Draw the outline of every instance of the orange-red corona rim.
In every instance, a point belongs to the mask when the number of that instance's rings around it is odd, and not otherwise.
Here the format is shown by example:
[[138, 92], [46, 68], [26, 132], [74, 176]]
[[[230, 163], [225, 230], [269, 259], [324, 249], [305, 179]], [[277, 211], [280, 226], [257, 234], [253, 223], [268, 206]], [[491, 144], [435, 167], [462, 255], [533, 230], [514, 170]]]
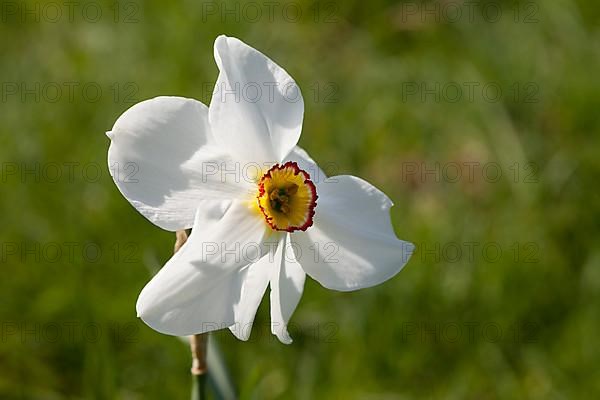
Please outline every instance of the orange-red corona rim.
[[260, 179], [257, 198], [258, 205], [268, 225], [274, 230], [292, 232], [297, 230], [306, 231], [313, 223], [317, 198], [316, 187], [307, 172], [299, 168], [296, 162], [289, 161], [282, 165], [276, 164], [267, 171]]

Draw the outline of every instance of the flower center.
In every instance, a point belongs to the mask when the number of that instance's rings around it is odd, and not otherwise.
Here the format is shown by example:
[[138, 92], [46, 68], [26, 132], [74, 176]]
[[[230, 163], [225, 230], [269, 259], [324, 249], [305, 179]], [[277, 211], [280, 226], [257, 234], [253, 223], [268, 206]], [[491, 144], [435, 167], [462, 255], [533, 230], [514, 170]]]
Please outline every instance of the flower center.
[[292, 232], [296, 230], [304, 231], [313, 224], [317, 197], [315, 186], [307, 172], [299, 168], [298, 164], [290, 161], [282, 165], [276, 164], [262, 176], [258, 184], [258, 193], [257, 197], [258, 205], [268, 225], [274, 230]]

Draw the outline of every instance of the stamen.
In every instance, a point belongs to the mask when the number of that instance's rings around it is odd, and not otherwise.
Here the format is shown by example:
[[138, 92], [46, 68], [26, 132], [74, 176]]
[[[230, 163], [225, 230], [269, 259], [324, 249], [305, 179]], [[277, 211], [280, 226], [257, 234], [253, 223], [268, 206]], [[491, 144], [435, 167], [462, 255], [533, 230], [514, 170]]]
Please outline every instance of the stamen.
[[272, 229], [291, 232], [295, 230], [305, 230], [311, 226], [317, 199], [316, 188], [306, 171], [301, 170], [295, 162], [288, 162], [283, 165], [276, 164], [259, 180], [259, 191], [257, 197], [259, 207], [265, 217], [266, 222]]

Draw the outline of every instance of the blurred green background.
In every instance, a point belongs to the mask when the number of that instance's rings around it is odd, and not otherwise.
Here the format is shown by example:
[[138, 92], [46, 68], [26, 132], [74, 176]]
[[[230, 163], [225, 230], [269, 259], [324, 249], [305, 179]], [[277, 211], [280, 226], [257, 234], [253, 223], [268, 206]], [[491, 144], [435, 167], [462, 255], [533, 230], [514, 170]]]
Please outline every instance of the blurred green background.
[[600, 82], [600, 6], [592, 0], [532, 2], [392, 2], [388, 1], [188, 2], [74, 2], [2, 1], [0, 31], [1, 116], [0, 125], [1, 196], [0, 271], [0, 399], [182, 399], [190, 397], [189, 348], [177, 339], [154, 332], [135, 318], [135, 301], [142, 287], [171, 254], [175, 236], [150, 224], [127, 203], [111, 180], [106, 163], [109, 142], [105, 135], [119, 115], [135, 102], [162, 94], [192, 97], [208, 103], [217, 72], [211, 45], [218, 34], [236, 36], [270, 56], [293, 76], [304, 92], [305, 116], [301, 144], [321, 164], [336, 165], [334, 172], [361, 176], [382, 189], [396, 202], [391, 214], [398, 236], [418, 245], [414, 256], [400, 275], [378, 287], [352, 293], [331, 292], [310, 279], [292, 322], [293, 345], [284, 346], [268, 333], [268, 301], [261, 305], [250, 342], [237, 342], [227, 330], [215, 334], [242, 399], [591, 399], [600, 397], [600, 249], [600, 199], [598, 195]]

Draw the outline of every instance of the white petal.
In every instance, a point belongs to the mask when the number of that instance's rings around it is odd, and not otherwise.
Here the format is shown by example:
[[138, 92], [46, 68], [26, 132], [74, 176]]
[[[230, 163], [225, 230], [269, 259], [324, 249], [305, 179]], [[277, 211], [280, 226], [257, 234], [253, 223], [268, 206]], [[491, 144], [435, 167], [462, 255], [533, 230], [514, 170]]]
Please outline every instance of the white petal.
[[386, 195], [364, 180], [351, 176], [336, 176], [328, 179], [317, 187], [318, 198], [314, 224], [307, 231], [293, 234], [291, 239], [300, 246], [293, 247], [297, 257], [305, 272], [327, 288], [344, 291], [354, 290], [376, 285], [385, 281], [399, 272], [409, 259], [415, 245], [397, 238], [392, 227], [389, 212], [392, 203]]
[[295, 147], [300, 135], [304, 110], [303, 100], [299, 88], [287, 72], [263, 54], [235, 38], [219, 36], [214, 43], [214, 54], [217, 65], [220, 71], [210, 105], [209, 118], [216, 139], [222, 143], [236, 159], [250, 163], [278, 163]]
[[268, 285], [273, 265], [273, 256], [274, 252], [269, 252], [258, 261], [248, 266], [242, 287], [240, 299], [234, 310], [234, 314], [235, 324], [229, 327], [232, 333], [239, 339], [245, 341], [250, 337], [252, 327], [256, 313]]
[[147, 285], [142, 291], [137, 302], [137, 313], [144, 322], [157, 331], [173, 335], [189, 335], [227, 327], [234, 323], [234, 308], [240, 299], [242, 283], [247, 271], [241, 268], [260, 259], [270, 249], [264, 246], [265, 225], [263, 220], [256, 215], [242, 202], [203, 201], [199, 206], [193, 230], [188, 240]]
[[313, 183], [318, 184], [324, 181], [327, 177], [325, 173], [317, 164], [308, 154], [305, 150], [298, 146], [297, 146], [284, 158], [283, 162], [289, 161], [293, 161], [297, 163], [301, 169], [305, 171], [309, 174], [311, 179]]
[[108, 156], [109, 169], [112, 177], [121, 192], [140, 213], [161, 228], [172, 231], [191, 228], [198, 201], [207, 198], [217, 198], [222, 199], [239, 198], [247, 193], [244, 180], [228, 179], [226, 184], [218, 170], [223, 163], [232, 161], [213, 139], [208, 122], [208, 108], [203, 104], [195, 100], [177, 97], [158, 97], [134, 105], [118, 118], [108, 135], [111, 140]]
[[292, 339], [289, 334], [287, 328], [288, 323], [302, 296], [306, 275], [302, 268], [295, 258], [293, 249], [286, 240], [287, 234], [281, 241], [274, 259], [278, 261], [278, 265], [273, 270], [270, 282], [271, 290], [270, 298], [271, 304], [271, 331], [282, 343], [287, 344], [292, 343]]

